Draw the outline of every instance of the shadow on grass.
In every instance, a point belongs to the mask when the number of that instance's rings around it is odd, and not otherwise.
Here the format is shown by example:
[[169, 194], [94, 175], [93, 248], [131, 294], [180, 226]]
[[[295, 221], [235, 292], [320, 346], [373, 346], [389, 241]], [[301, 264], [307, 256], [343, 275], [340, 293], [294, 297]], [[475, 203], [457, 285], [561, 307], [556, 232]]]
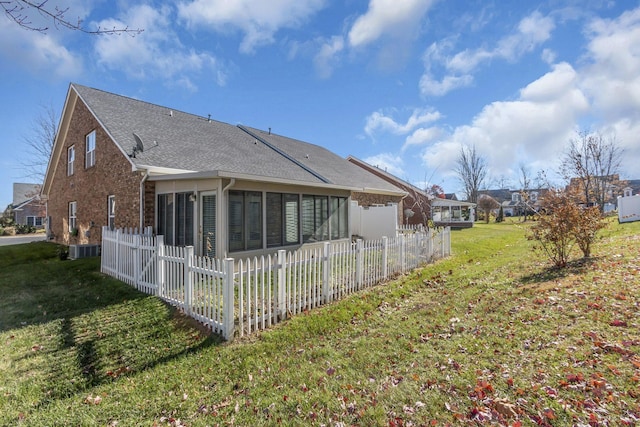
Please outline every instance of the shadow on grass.
[[[138, 315], [134, 323], [128, 317], [117, 315], [117, 321], [113, 319], [109, 328], [89, 327], [79, 319], [63, 320], [59, 332], [59, 347], [52, 349], [46, 356], [46, 361], [42, 366], [43, 377], [49, 379], [43, 386], [43, 393], [36, 407], [40, 408], [45, 407], [57, 400], [84, 393], [90, 394], [93, 388], [129, 377], [209, 347], [220, 345], [224, 342], [218, 335], [200, 333], [197, 329], [176, 320], [176, 316], [181, 316], [176, 310], [153, 297], [148, 297], [152, 302], [151, 307], [145, 307]], [[146, 315], [147, 308], [161, 312], [162, 316]]]
[[528, 286], [547, 282], [551, 282], [560, 279], [573, 275], [578, 275], [583, 274], [602, 257], [590, 257], [588, 258], [582, 258], [575, 260], [569, 261], [566, 267], [550, 266], [537, 273], [536, 273], [522, 277], [520, 281], [524, 286]]
[[19, 245], [8, 251], [0, 249], [0, 294], [4, 296], [0, 301], [0, 334], [10, 331], [3, 357], [8, 361], [12, 371], [7, 378], [11, 378], [15, 389], [31, 389], [35, 383], [40, 391], [34, 398], [34, 408], [46, 406], [57, 400], [83, 393], [89, 393], [92, 388], [127, 377], [211, 346], [219, 345], [224, 341], [195, 321], [159, 299], [142, 293], [131, 287], [99, 272], [99, 257], [72, 261], [60, 261], [56, 254], [57, 245], [46, 243]]
[[58, 245], [47, 242], [40, 242], [13, 246], [0, 247], [0, 296], [0, 332], [35, 324], [41, 324], [86, 313], [128, 300], [135, 300], [147, 296], [123, 283], [103, 275], [99, 272], [100, 258], [96, 257], [77, 260], [60, 260], [57, 255]]

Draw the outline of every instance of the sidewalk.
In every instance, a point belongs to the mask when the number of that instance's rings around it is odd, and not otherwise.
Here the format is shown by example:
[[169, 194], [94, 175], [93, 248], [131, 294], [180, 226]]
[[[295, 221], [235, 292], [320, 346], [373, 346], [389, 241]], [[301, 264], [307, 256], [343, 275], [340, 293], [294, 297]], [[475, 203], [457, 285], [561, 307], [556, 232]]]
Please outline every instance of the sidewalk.
[[27, 234], [11, 236], [0, 236], [0, 246], [12, 245], [28, 243], [38, 241], [42, 241], [46, 240], [46, 233], [39, 233], [37, 234]]

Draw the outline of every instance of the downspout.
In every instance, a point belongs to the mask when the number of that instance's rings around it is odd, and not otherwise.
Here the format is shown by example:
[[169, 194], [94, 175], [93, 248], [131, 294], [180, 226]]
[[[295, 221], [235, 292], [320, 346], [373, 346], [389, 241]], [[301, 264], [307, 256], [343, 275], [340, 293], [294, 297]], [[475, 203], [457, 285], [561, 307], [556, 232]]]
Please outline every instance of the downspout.
[[227, 191], [229, 189], [235, 184], [236, 180], [235, 178], [231, 178], [230, 183], [225, 186], [222, 190], [223, 193]]
[[144, 200], [145, 190], [144, 192], [145, 183], [149, 176], [149, 172], [150, 171], [146, 170], [140, 183], [140, 199], [139, 203], [140, 207], [139, 211], [140, 229], [140, 233], [142, 234], [144, 230]]

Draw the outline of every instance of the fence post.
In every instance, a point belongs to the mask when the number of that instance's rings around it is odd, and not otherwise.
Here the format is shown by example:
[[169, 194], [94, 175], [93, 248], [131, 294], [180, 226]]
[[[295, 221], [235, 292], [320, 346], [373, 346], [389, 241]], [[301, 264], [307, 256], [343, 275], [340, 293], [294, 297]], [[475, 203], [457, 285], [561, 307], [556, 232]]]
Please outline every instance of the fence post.
[[363, 240], [358, 238], [356, 245], [356, 281], [357, 289], [362, 289], [364, 271], [363, 270], [364, 261]]
[[141, 244], [141, 236], [137, 233], [134, 237], [133, 242], [134, 246], [132, 247], [133, 251], [134, 261], [134, 266], [133, 273], [134, 285], [136, 289], [140, 290], [140, 279], [142, 267], [141, 258], [141, 252], [140, 248]]
[[116, 278], [119, 280], [123, 280], [121, 273], [120, 268], [120, 246], [121, 248], [120, 242], [121, 232], [119, 228], [117, 231], [116, 229], [115, 254], [116, 263], [115, 261]]
[[223, 335], [226, 340], [232, 339], [234, 335], [234, 326], [235, 322], [234, 309], [235, 301], [234, 303], [235, 286], [234, 275], [235, 267], [233, 258], [226, 258], [224, 261], [224, 278], [223, 301]]
[[405, 255], [406, 249], [405, 245], [406, 245], [404, 236], [402, 233], [399, 237], [398, 245], [399, 247], [399, 262], [401, 274], [405, 272]]
[[331, 263], [331, 247], [329, 242], [324, 242], [323, 247], [323, 268], [322, 272], [323, 290], [323, 300], [325, 304], [329, 303], [332, 299], [332, 295], [330, 287], [330, 281], [331, 273], [330, 275]]
[[447, 244], [447, 257], [451, 255], [451, 228], [448, 226], [447, 228], [446, 226]]
[[286, 318], [287, 314], [286, 305], [286, 250], [278, 250], [277, 255], [277, 311], [278, 309], [277, 315], [282, 319]]
[[159, 297], [165, 297], [165, 282], [166, 278], [165, 273], [165, 262], [164, 255], [165, 257], [164, 236], [159, 234], [156, 238], [156, 246], [157, 272], [157, 288], [156, 292]]
[[383, 235], [382, 240], [382, 276], [383, 280], [386, 280], [388, 276], [388, 237]]
[[193, 286], [192, 279], [193, 275], [192, 273], [194, 250], [194, 246], [186, 246], [184, 249], [184, 281], [183, 279], [184, 287], [184, 309], [186, 314], [189, 315], [191, 314], [192, 298]]
[[104, 266], [106, 258], [109, 254], [105, 254], [105, 244], [106, 240], [105, 236], [105, 232], [107, 228], [106, 226], [102, 226], [101, 237], [102, 235], [101, 248], [101, 252], [100, 269], [101, 272], [104, 273]]

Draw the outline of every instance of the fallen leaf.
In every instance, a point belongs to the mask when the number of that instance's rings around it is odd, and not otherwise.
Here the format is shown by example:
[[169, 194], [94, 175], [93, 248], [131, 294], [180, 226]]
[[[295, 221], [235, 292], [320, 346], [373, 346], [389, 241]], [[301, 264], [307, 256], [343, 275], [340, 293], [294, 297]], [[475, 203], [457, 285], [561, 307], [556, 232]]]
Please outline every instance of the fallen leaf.
[[496, 399], [494, 402], [494, 409], [501, 415], [506, 418], [513, 418], [517, 416], [516, 406], [503, 399]]
[[623, 320], [617, 319], [616, 319], [611, 322], [610, 321], [610, 326], [619, 327], [627, 327], [627, 322]]

